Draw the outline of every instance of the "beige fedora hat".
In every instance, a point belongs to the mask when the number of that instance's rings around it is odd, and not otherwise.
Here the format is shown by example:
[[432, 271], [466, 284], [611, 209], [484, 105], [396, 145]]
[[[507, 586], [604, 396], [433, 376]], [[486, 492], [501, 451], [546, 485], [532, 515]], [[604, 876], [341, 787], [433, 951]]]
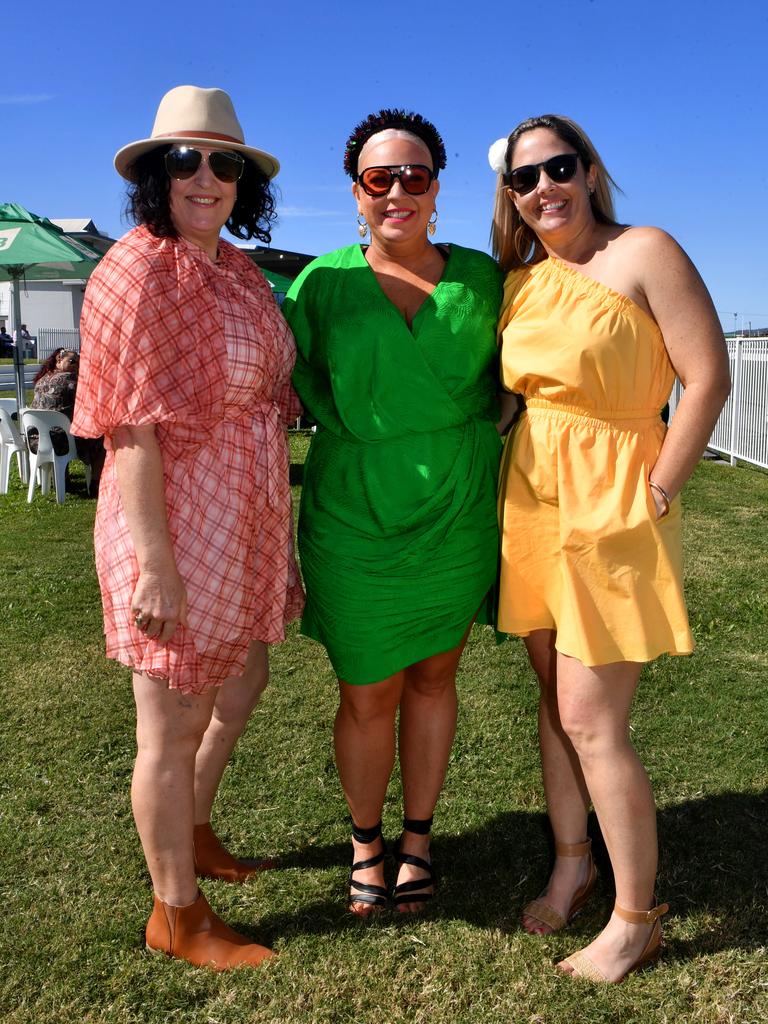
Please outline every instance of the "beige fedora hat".
[[160, 102], [150, 138], [133, 142], [121, 148], [114, 157], [114, 164], [119, 175], [133, 182], [132, 165], [139, 156], [163, 144], [200, 145], [206, 147], [220, 143], [226, 144], [224, 148], [236, 150], [252, 161], [270, 178], [276, 175], [280, 166], [278, 160], [269, 153], [244, 144], [244, 134], [229, 95], [221, 89], [182, 85], [172, 89], [164, 95]]

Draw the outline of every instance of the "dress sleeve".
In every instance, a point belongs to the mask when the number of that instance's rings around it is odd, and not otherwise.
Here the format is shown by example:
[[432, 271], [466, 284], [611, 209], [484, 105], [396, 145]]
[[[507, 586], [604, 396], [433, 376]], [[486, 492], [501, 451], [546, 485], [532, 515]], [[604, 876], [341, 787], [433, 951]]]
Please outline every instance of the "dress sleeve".
[[297, 352], [293, 376], [293, 384], [303, 407], [312, 419], [327, 426], [337, 418], [332, 409], [333, 403], [328, 370], [324, 365], [324, 346], [321, 339], [323, 327], [314, 309], [313, 295], [312, 264], [299, 275], [288, 292], [281, 308], [295, 339]]
[[200, 337], [210, 338], [217, 326], [208, 314], [205, 285], [164, 252], [141, 251], [127, 243], [118, 243], [95, 269], [88, 284], [81, 320], [80, 373], [73, 431], [83, 437], [109, 436], [120, 425], [171, 424], [209, 415], [217, 396], [213, 382], [217, 378], [210, 364], [216, 361], [215, 350], [200, 351]]
[[528, 265], [508, 272], [504, 280], [502, 297], [497, 332], [497, 340], [501, 345], [501, 336], [504, 330], [509, 324], [513, 317], [520, 291], [523, 286], [530, 278], [531, 271]]

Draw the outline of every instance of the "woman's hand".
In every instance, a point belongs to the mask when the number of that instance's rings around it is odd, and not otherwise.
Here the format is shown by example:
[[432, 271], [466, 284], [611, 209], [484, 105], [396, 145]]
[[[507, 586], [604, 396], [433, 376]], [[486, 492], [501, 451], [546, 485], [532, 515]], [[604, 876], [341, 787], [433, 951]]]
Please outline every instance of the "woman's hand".
[[131, 605], [132, 613], [135, 617], [137, 627], [148, 637], [155, 639], [161, 644], [167, 643], [173, 636], [179, 624], [186, 626], [187, 595], [183, 580], [174, 566], [163, 572], [149, 571], [141, 571], [134, 592]]
[[660, 494], [655, 489], [651, 488], [651, 493], [654, 502], [656, 514], [656, 520], [657, 522], [668, 514], [669, 509]]

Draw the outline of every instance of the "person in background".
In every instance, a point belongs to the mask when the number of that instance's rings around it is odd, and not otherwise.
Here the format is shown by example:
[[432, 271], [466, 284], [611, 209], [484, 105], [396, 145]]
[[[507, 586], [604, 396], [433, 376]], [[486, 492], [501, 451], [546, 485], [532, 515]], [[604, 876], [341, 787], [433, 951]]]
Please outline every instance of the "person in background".
[[362, 917], [381, 910], [388, 901], [383, 869], [382, 808], [396, 753], [395, 719], [399, 709], [399, 750], [405, 818], [396, 853], [398, 872], [393, 897], [399, 912], [418, 912], [435, 893], [429, 839], [434, 809], [443, 784], [456, 725], [456, 669], [472, 623], [496, 578], [498, 541], [494, 499], [501, 443], [496, 432], [495, 333], [501, 283], [496, 265], [487, 255], [455, 245], [431, 243], [437, 217], [438, 174], [446, 162], [445, 147], [434, 125], [419, 115], [400, 110], [381, 110], [358, 124], [347, 142], [344, 165], [352, 180], [360, 236], [371, 240], [319, 257], [301, 273], [282, 306], [297, 339], [298, 355], [294, 381], [305, 408], [318, 425], [305, 466], [298, 542], [308, 598], [302, 631], [325, 645], [339, 681], [340, 704], [334, 730], [337, 767], [351, 814], [353, 855], [348, 909]]
[[124, 146], [115, 157], [115, 168], [129, 181], [128, 212], [137, 226], [109, 250], [89, 280], [82, 316], [82, 363], [74, 426], [84, 436], [105, 435], [107, 455], [95, 526], [96, 563], [103, 599], [107, 655], [132, 668], [137, 718], [137, 753], [131, 793], [133, 810], [154, 890], [154, 907], [146, 928], [147, 948], [220, 971], [240, 964], [257, 965], [273, 952], [230, 928], [213, 911], [198, 887], [197, 876], [242, 883], [268, 864], [238, 860], [222, 845], [209, 821], [224, 767], [268, 680], [267, 644], [284, 639], [285, 624], [300, 613], [303, 597], [293, 554], [286, 425], [300, 410], [289, 380], [295, 357], [294, 341], [261, 273], [244, 253], [218, 236], [225, 224], [234, 235], [269, 242], [275, 202], [269, 182], [280, 166], [273, 156], [246, 143], [229, 95], [220, 90], [179, 85], [161, 99], [151, 137]]
[[26, 356], [31, 356], [34, 352], [34, 342], [32, 336], [28, 330], [26, 324], [21, 324], [19, 332], [19, 337]]
[[43, 361], [33, 379], [34, 392], [31, 408], [61, 411], [71, 420], [73, 419], [79, 364], [78, 352], [59, 346], [47, 359]]
[[[609, 174], [587, 135], [568, 117], [546, 115], [524, 121], [490, 148], [490, 162], [499, 175], [492, 229], [493, 250], [507, 276], [500, 324], [502, 381], [506, 391], [524, 397], [526, 409], [504, 449], [499, 493], [502, 545], [498, 629], [523, 636], [540, 685], [539, 732], [545, 794], [555, 842], [555, 865], [543, 894], [523, 909], [523, 927], [532, 934], [547, 934], [565, 926], [591, 895], [596, 877], [587, 831], [587, 811], [592, 802], [610, 857], [617, 888], [611, 920], [591, 944], [560, 963], [561, 970], [602, 982], [617, 982], [660, 955], [660, 918], [669, 908], [654, 901], [657, 860], [656, 814], [650, 783], [629, 737], [629, 714], [643, 664], [664, 653], [683, 655], [693, 650], [681, 579], [680, 491], [700, 458], [730, 387], [724, 339], [710, 297], [690, 260], [672, 238], [656, 228], [622, 226], [615, 219]], [[677, 373], [685, 390], [668, 431], [660, 417]]]
[[[59, 347], [43, 362], [33, 380], [34, 391], [31, 409], [60, 411], [71, 421], [73, 417], [78, 382], [79, 354], [73, 350]], [[102, 438], [84, 438], [73, 434], [78, 458], [91, 469], [88, 487], [88, 496], [94, 498], [98, 497], [100, 479], [106, 454]], [[52, 445], [56, 454], [63, 455], [69, 451], [69, 444], [63, 430], [54, 426], [50, 431]], [[36, 453], [38, 442], [36, 428], [29, 428], [27, 440], [30, 450]]]
[[[71, 421], [73, 417], [79, 364], [79, 356], [74, 350], [58, 347], [51, 354], [40, 366], [33, 379], [33, 398], [30, 407], [34, 409], [59, 411]], [[56, 455], [66, 455], [69, 450], [69, 443], [63, 429], [56, 427], [50, 429], [51, 442]], [[27, 433], [27, 443], [31, 452], [37, 452], [38, 444], [38, 431], [34, 428], [30, 428]]]

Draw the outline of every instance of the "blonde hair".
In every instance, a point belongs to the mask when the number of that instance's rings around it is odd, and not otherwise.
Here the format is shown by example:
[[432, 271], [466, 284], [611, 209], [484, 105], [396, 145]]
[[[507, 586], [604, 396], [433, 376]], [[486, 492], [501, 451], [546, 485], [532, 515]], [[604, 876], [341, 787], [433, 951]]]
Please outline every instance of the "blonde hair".
[[529, 264], [538, 262], [545, 258], [546, 253], [535, 232], [524, 222], [508, 193], [509, 175], [514, 148], [522, 135], [530, 131], [541, 128], [550, 130], [575, 151], [585, 171], [593, 167], [595, 175], [595, 187], [590, 199], [593, 216], [599, 224], [616, 224], [613, 191], [621, 191], [609, 173], [591, 141], [582, 128], [572, 120], [561, 115], [546, 114], [524, 120], [509, 134], [505, 158], [505, 172], [498, 175], [491, 232], [492, 251], [504, 272]]

